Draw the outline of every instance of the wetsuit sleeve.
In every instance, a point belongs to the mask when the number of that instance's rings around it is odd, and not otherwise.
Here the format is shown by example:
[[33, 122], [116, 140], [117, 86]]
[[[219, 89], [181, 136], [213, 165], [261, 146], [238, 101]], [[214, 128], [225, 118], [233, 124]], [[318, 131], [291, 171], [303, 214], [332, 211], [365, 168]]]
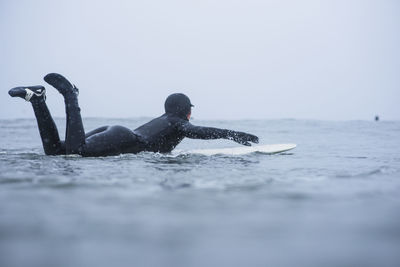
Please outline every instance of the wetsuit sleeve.
[[258, 143], [258, 137], [247, 133], [224, 129], [209, 127], [195, 126], [188, 122], [180, 124], [180, 129], [183, 133], [185, 137], [196, 139], [222, 139], [220, 138], [232, 140], [241, 144], [249, 146], [252, 145], [248, 142]]

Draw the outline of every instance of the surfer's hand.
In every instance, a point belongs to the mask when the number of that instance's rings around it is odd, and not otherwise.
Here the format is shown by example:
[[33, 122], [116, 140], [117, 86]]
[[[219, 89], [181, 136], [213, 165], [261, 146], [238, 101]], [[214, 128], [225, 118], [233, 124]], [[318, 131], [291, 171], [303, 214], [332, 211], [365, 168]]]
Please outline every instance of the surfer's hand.
[[232, 140], [243, 145], [247, 146], [251, 146], [252, 145], [248, 142], [258, 143], [259, 142], [259, 138], [257, 136], [250, 134], [242, 132], [234, 132]]

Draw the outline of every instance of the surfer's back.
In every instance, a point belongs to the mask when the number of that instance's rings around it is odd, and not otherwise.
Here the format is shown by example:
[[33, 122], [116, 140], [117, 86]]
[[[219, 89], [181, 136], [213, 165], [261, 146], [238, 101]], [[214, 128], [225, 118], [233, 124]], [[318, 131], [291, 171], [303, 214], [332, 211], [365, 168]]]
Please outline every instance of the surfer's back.
[[184, 121], [176, 116], [172, 116], [169, 114], [164, 114], [156, 118], [141, 126], [133, 131], [144, 139], [147, 144], [147, 151], [159, 152], [163, 152], [163, 153], [172, 151], [182, 140], [184, 137], [183, 133], [179, 129], [179, 125]]

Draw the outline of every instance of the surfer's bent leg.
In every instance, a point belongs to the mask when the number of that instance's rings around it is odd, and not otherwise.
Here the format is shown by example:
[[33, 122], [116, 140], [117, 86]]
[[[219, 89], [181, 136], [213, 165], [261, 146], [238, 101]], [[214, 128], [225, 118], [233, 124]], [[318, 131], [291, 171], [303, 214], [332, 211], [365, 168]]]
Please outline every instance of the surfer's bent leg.
[[117, 155], [125, 153], [136, 153], [144, 150], [144, 146], [143, 143], [138, 136], [129, 129], [121, 126], [103, 127], [94, 130], [85, 135], [78, 100], [78, 89], [60, 74], [52, 73], [45, 76], [44, 80], [54, 87], [64, 96], [66, 109], [67, 121], [65, 146], [66, 154], [79, 154], [83, 156], [106, 156]]
[[15, 97], [19, 97], [23, 98], [27, 101], [31, 102], [37, 122], [45, 154], [48, 155], [56, 155], [65, 154], [65, 147], [64, 142], [60, 141], [58, 131], [55, 123], [46, 104], [45, 88], [42, 86], [29, 86], [27, 87], [18, 87], [14, 88], [9, 91], [10, 96]]
[[43, 145], [44, 150], [46, 155], [61, 155], [66, 153], [65, 148], [65, 143], [60, 140], [59, 134], [56, 125], [44, 100], [35, 100], [31, 102], [34, 111]]
[[50, 73], [44, 77], [45, 81], [50, 84], [54, 87], [64, 96], [67, 120], [65, 146], [66, 154], [82, 154], [82, 150], [84, 149], [85, 140], [85, 136], [84, 129], [80, 112], [80, 108], [78, 102], [78, 89], [67, 80], [66, 78], [59, 74], [54, 73]]

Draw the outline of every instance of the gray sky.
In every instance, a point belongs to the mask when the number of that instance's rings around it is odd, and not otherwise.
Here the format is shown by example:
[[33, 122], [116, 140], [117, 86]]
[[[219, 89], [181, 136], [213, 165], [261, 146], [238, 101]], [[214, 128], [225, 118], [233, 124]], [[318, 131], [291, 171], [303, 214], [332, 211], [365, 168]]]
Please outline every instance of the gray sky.
[[193, 116], [200, 119], [289, 118], [334, 119], [372, 119], [375, 114], [381, 115], [382, 119], [400, 120], [400, 2], [383, 0], [267, 1], [202, 0], [198, 1], [153, 0], [139, 1], [104, 1], [0, 0], [0, 51], [1, 55], [0, 78], [0, 118], [34, 117], [30, 105], [22, 100], [9, 98], [7, 91], [14, 86], [44, 84], [48, 90], [48, 104], [54, 116], [64, 116], [64, 105], [61, 96], [41, 79], [49, 72], [60, 72], [80, 88], [80, 103], [83, 116], [123, 117], [156, 116], [162, 114], [165, 97], [174, 92], [185, 92], [195, 105]]

